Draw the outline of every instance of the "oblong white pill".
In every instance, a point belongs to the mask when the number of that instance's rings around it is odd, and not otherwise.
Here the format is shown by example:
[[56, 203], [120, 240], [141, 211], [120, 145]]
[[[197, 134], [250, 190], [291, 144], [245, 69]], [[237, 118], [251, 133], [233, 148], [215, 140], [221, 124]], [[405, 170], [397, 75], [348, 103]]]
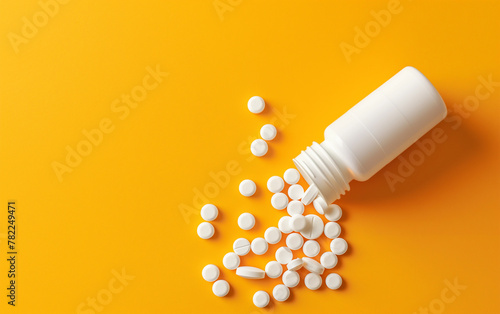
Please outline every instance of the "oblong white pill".
[[220, 272], [219, 268], [215, 265], [211, 264], [209, 264], [205, 266], [202, 271], [202, 276], [204, 279], [205, 280], [209, 282], [213, 282], [219, 278]]
[[275, 126], [271, 124], [265, 124], [260, 130], [260, 134], [263, 139], [267, 141], [273, 140], [276, 136], [277, 134], [277, 130]]
[[208, 221], [212, 221], [216, 219], [218, 215], [218, 210], [216, 206], [212, 204], [207, 204], [203, 206], [201, 210], [201, 216], [204, 220]]
[[290, 186], [288, 190], [288, 196], [293, 200], [297, 200], [301, 199], [304, 195], [304, 190], [302, 186], [297, 184], [294, 184]]
[[331, 269], [335, 267], [337, 265], [338, 259], [336, 255], [332, 252], [326, 252], [322, 254], [320, 259], [321, 265], [327, 269]]
[[281, 247], [279, 248], [278, 248], [275, 254], [276, 260], [281, 264], [287, 264], [292, 260], [293, 256], [293, 254], [291, 250], [287, 247]]
[[255, 194], [256, 190], [256, 185], [252, 180], [246, 179], [242, 181], [239, 186], [239, 192], [244, 196], [249, 197]]
[[301, 201], [293, 200], [289, 202], [287, 206], [287, 211], [290, 216], [297, 214], [301, 215], [304, 213], [304, 209], [305, 209], [304, 205]]
[[318, 242], [314, 240], [309, 240], [305, 242], [303, 246], [303, 252], [306, 256], [310, 257], [314, 257], [318, 255], [320, 251], [320, 246]]
[[293, 231], [290, 225], [291, 216], [284, 216], [279, 220], [278, 225], [278, 227], [281, 232], [287, 234], [292, 232]]
[[284, 174], [284, 178], [285, 182], [291, 185], [296, 184], [298, 183], [300, 179], [300, 175], [299, 171], [293, 168], [289, 168], [291, 169], [287, 169]]
[[317, 187], [314, 184], [310, 186], [309, 187], [304, 193], [304, 195], [301, 200], [304, 205], [308, 205], [313, 202], [314, 198], [315, 199], [319, 193], [319, 191]]
[[242, 256], [243, 256], [249, 253], [251, 249], [251, 247], [250, 243], [247, 239], [243, 238], [239, 238], [235, 240], [233, 244], [233, 250], [237, 255]]
[[335, 273], [331, 273], [326, 277], [325, 282], [328, 288], [334, 290], [339, 289], [342, 284], [342, 279], [339, 275]]
[[231, 252], [228, 252], [223, 258], [223, 265], [229, 270], [233, 270], [240, 266], [240, 260], [239, 256], [235, 253]]
[[298, 258], [293, 260], [287, 264], [287, 269], [289, 270], [296, 271], [302, 267], [304, 263], [302, 259], [300, 258]]
[[283, 302], [287, 300], [288, 299], [290, 295], [290, 291], [288, 287], [282, 284], [279, 284], [275, 286], [273, 290], [273, 297], [278, 301]]
[[227, 281], [223, 280], [218, 280], [213, 284], [212, 289], [214, 294], [219, 297], [223, 297], [227, 295], [229, 293], [230, 289], [229, 283]]
[[282, 280], [284, 285], [290, 288], [296, 287], [298, 285], [300, 281], [300, 277], [298, 273], [294, 271], [293, 271], [288, 270], [283, 273]]
[[204, 239], [208, 239], [212, 237], [214, 235], [215, 231], [215, 230], [212, 224], [208, 222], [203, 222], [199, 224], [197, 228], [197, 233], [200, 238]]
[[286, 194], [280, 192], [273, 195], [271, 199], [271, 205], [276, 209], [281, 210], [287, 207], [288, 203], [288, 198]]
[[310, 273], [308, 274], [307, 274], [304, 280], [304, 282], [307, 288], [308, 288], [311, 290], [316, 290], [320, 288], [322, 284], [322, 277], [315, 273]]
[[331, 241], [330, 246], [332, 252], [337, 255], [341, 255], [345, 253], [347, 251], [348, 247], [348, 245], [346, 241], [342, 238], [336, 238]]
[[251, 243], [251, 249], [254, 254], [258, 255], [262, 255], [266, 253], [268, 249], [268, 244], [264, 238], [262, 238], [258, 237], [260, 238], [255, 238]]
[[290, 227], [291, 227], [293, 231], [299, 232], [304, 231], [307, 225], [307, 223], [306, 219], [303, 215], [299, 214], [295, 214], [291, 216], [290, 223]]
[[264, 140], [260, 139], [255, 139], [251, 144], [250, 149], [253, 155], [257, 157], [261, 157], [265, 155], [268, 151], [268, 145]]
[[315, 209], [319, 214], [323, 215], [325, 214], [325, 210], [328, 206], [328, 205], [324, 199], [320, 196], [319, 196], [313, 201], [313, 205]]
[[267, 187], [270, 192], [274, 193], [278, 193], [282, 191], [284, 187], [284, 182], [282, 178], [278, 176], [273, 176], [269, 178], [267, 182]]
[[316, 239], [322, 235], [323, 234], [324, 226], [322, 219], [318, 216], [313, 214], [305, 216], [306, 220], [306, 227], [301, 233], [305, 238], [310, 239]]
[[282, 265], [279, 262], [275, 261], [271, 261], [266, 264], [265, 269], [266, 275], [270, 278], [277, 278], [281, 276], [283, 269]]
[[270, 300], [270, 297], [268, 293], [264, 291], [258, 291], [254, 294], [253, 299], [253, 301], [254, 305], [260, 308], [264, 308], [265, 307], [269, 304]]
[[341, 228], [339, 224], [335, 222], [329, 222], [325, 224], [324, 231], [325, 236], [331, 239], [333, 239], [339, 236], [341, 232]]
[[255, 224], [255, 218], [252, 214], [248, 213], [244, 213], [240, 215], [238, 219], [238, 225], [241, 229], [245, 230], [249, 230], [253, 228]]
[[307, 269], [308, 271], [321, 275], [324, 271], [324, 267], [319, 263], [315, 260], [307, 257], [303, 257], [302, 259], [304, 263], [303, 267]]
[[265, 271], [261, 269], [255, 267], [247, 266], [241, 266], [236, 269], [236, 275], [237, 275], [244, 278], [251, 279], [261, 279], [265, 277]]
[[303, 244], [304, 241], [302, 236], [300, 234], [296, 233], [291, 233], [293, 234], [288, 235], [286, 239], [286, 246], [292, 250], [297, 250], [301, 248]]
[[329, 205], [324, 211], [324, 214], [326, 218], [330, 221], [335, 221], [339, 220], [342, 216], [342, 211], [341, 207], [335, 204], [331, 204], [333, 205]]
[[274, 227], [270, 227], [265, 231], [264, 235], [264, 239], [270, 244], [274, 244], [278, 243], [281, 239], [282, 235], [281, 231], [278, 228]]
[[263, 98], [259, 96], [253, 96], [248, 100], [247, 105], [249, 111], [255, 114], [259, 114], [260, 113], [264, 110], [265, 106], [265, 102]]

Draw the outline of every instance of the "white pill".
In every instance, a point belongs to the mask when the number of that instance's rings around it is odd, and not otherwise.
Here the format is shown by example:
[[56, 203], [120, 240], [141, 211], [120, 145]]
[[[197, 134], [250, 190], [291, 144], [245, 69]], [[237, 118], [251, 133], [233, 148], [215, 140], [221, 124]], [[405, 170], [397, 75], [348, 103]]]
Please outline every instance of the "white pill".
[[335, 273], [331, 273], [326, 277], [325, 282], [328, 288], [334, 290], [338, 289], [342, 284], [342, 279], [339, 275]]
[[212, 204], [207, 204], [203, 206], [201, 210], [201, 216], [204, 220], [208, 221], [212, 221], [216, 219], [218, 215], [218, 210], [216, 206]]
[[284, 182], [282, 178], [278, 176], [273, 176], [269, 178], [267, 182], [267, 187], [270, 192], [274, 193], [278, 193], [282, 191], [284, 187]]
[[298, 183], [300, 179], [300, 175], [299, 171], [293, 168], [289, 168], [291, 169], [287, 169], [284, 174], [284, 178], [285, 182], [291, 185], [296, 184]]
[[303, 267], [307, 269], [308, 271], [321, 275], [324, 271], [325, 268], [319, 263], [315, 260], [307, 257], [303, 257], [302, 259], [304, 263]]
[[336, 238], [332, 240], [330, 246], [332, 252], [337, 255], [341, 255], [345, 253], [347, 251], [348, 247], [348, 245], [346, 241], [342, 238]]
[[237, 255], [242, 256], [243, 256], [249, 253], [251, 249], [251, 247], [250, 243], [247, 239], [243, 238], [239, 238], [233, 242], [233, 250]]
[[265, 271], [261, 269], [255, 267], [247, 266], [241, 266], [243, 267], [238, 267], [236, 270], [236, 275], [237, 275], [243, 278], [250, 279], [261, 279], [265, 277]]
[[304, 191], [303, 187], [297, 184], [294, 184], [290, 186], [288, 190], [288, 195], [291, 199], [296, 200], [297, 200], [301, 199], [304, 195]]
[[265, 271], [268, 277], [271, 278], [277, 278], [281, 276], [283, 270], [282, 266], [279, 262], [275, 261], [271, 261], [267, 263], [265, 267]]
[[281, 232], [287, 234], [293, 231], [290, 225], [291, 216], [284, 216], [279, 220], [278, 225], [278, 227]]
[[315, 273], [310, 273], [308, 274], [307, 274], [304, 280], [305, 286], [311, 290], [316, 290], [320, 288], [322, 284], [322, 277]]
[[288, 235], [286, 239], [286, 246], [292, 250], [297, 250], [301, 248], [303, 244], [304, 241], [302, 236], [300, 234], [296, 233], [291, 233], [293, 234]]
[[253, 113], [255, 114], [259, 114], [260, 113], [264, 110], [265, 106], [265, 102], [263, 98], [259, 96], [254, 96], [249, 99], [247, 104], [248, 106], [248, 110]]
[[288, 214], [291, 216], [295, 214], [300, 214], [301, 216], [304, 212], [304, 208], [305, 209], [304, 205], [302, 202], [295, 200], [293, 200], [288, 203], [287, 210]]
[[300, 232], [305, 230], [307, 223], [306, 219], [303, 215], [299, 214], [294, 214], [293, 216], [292, 214], [290, 221], [290, 225], [293, 231]]
[[274, 227], [270, 227], [265, 231], [264, 235], [264, 239], [270, 244], [274, 244], [278, 243], [281, 239], [282, 235], [281, 231], [278, 228]]
[[239, 186], [239, 190], [242, 195], [248, 197], [253, 196], [256, 191], [256, 185], [252, 180], [246, 179], [241, 182]]
[[238, 225], [241, 229], [245, 230], [249, 230], [253, 228], [255, 224], [255, 218], [252, 214], [248, 213], [244, 213], [240, 215], [238, 219]]
[[335, 221], [339, 220], [342, 216], [342, 210], [339, 205], [333, 204], [331, 205], [330, 205], [324, 210], [324, 214], [326, 218], [330, 221]]
[[324, 226], [323, 222], [319, 216], [315, 215], [312, 214], [310, 215], [305, 216], [306, 220], [306, 227], [301, 233], [305, 238], [310, 239], [316, 239], [322, 235], [323, 234]]
[[309, 240], [305, 242], [303, 246], [303, 252], [306, 256], [310, 257], [314, 257], [318, 255], [320, 251], [320, 246], [318, 242], [314, 240]]
[[319, 196], [313, 201], [313, 205], [315, 209], [319, 214], [324, 215], [325, 211], [325, 210], [328, 206], [328, 205], [324, 199], [320, 196]]
[[197, 230], [198, 236], [203, 239], [208, 239], [212, 237], [214, 235], [215, 231], [215, 230], [212, 224], [208, 222], [203, 222], [199, 224]]
[[276, 209], [281, 210], [287, 207], [288, 203], [288, 198], [286, 194], [282, 193], [277, 193], [273, 195], [271, 199], [271, 205]]
[[273, 290], [273, 297], [278, 301], [282, 302], [286, 301], [289, 297], [290, 295], [290, 291], [288, 287], [282, 284], [278, 284], [280, 285], [276, 285]]
[[268, 293], [264, 291], [258, 291], [254, 294], [253, 299], [253, 301], [254, 305], [260, 308], [264, 308], [265, 307], [269, 304], [270, 300], [270, 297]]
[[308, 205], [313, 202], [313, 201], [317, 196], [319, 193], [319, 191], [317, 187], [313, 184], [305, 191], [304, 195], [301, 200], [304, 205]]
[[281, 264], [287, 264], [291, 261], [293, 257], [293, 253], [291, 251], [288, 247], [281, 247], [279, 248], [278, 248], [275, 254], [276, 260]]
[[264, 140], [260, 139], [255, 139], [251, 144], [250, 149], [253, 155], [257, 157], [261, 157], [265, 155], [267, 153], [268, 149], [268, 145]]
[[298, 273], [294, 271], [293, 271], [288, 270], [283, 273], [282, 280], [284, 285], [290, 288], [296, 287], [298, 285], [300, 281], [300, 277]]
[[335, 222], [329, 222], [325, 224], [324, 231], [325, 236], [331, 239], [333, 239], [339, 236], [341, 232], [341, 228], [339, 224]]
[[296, 271], [300, 269], [303, 265], [304, 262], [303, 261], [301, 258], [298, 258], [293, 260], [287, 264], [287, 269], [292, 271]]
[[240, 260], [239, 256], [235, 253], [231, 252], [228, 252], [223, 258], [223, 265], [229, 270], [233, 270], [240, 266]]
[[212, 289], [214, 294], [219, 297], [223, 297], [227, 295], [229, 293], [230, 287], [228, 282], [224, 280], [218, 280], [213, 284]]
[[205, 266], [202, 271], [202, 276], [204, 279], [205, 280], [209, 282], [213, 282], [219, 278], [220, 272], [219, 268], [215, 265], [211, 264], [209, 264]]
[[260, 130], [260, 134], [263, 139], [267, 141], [273, 140], [276, 136], [277, 134], [277, 130], [275, 126], [271, 124], [265, 124]]
[[338, 261], [338, 259], [336, 255], [332, 252], [326, 252], [321, 255], [320, 261], [323, 267], [327, 268], [325, 269], [330, 269], [335, 267]]
[[254, 254], [258, 255], [262, 255], [266, 253], [268, 249], [268, 244], [264, 238], [262, 238], [258, 237], [260, 238], [255, 238], [251, 243], [251, 249]]

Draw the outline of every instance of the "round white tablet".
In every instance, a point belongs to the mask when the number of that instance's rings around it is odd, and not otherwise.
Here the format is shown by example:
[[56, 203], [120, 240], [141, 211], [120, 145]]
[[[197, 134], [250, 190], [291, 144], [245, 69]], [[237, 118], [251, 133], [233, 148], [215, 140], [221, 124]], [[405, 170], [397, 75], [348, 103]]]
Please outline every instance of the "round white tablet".
[[214, 235], [215, 231], [215, 230], [212, 224], [208, 222], [203, 222], [199, 224], [197, 230], [198, 236], [203, 239], [208, 239], [212, 237]]
[[328, 205], [324, 199], [320, 196], [319, 196], [313, 201], [313, 205], [315, 209], [319, 214], [324, 215], [325, 211], [325, 210], [328, 206]]
[[238, 219], [238, 225], [241, 229], [245, 230], [249, 230], [253, 228], [255, 224], [255, 218], [252, 214], [248, 213], [244, 213], [240, 215]]
[[307, 269], [309, 271], [313, 273], [316, 273], [320, 275], [324, 272], [324, 267], [319, 263], [315, 260], [307, 257], [303, 257], [302, 259], [304, 263], [303, 267]]
[[241, 182], [239, 186], [239, 190], [242, 195], [248, 197], [253, 196], [256, 191], [256, 185], [252, 180], [246, 179]]
[[265, 271], [261, 269], [255, 267], [247, 266], [241, 266], [243, 267], [238, 267], [236, 270], [236, 275], [237, 275], [244, 278], [251, 279], [261, 279], [265, 277]]
[[265, 271], [268, 277], [271, 278], [277, 278], [281, 276], [283, 270], [282, 266], [279, 262], [275, 261], [271, 261], [267, 263], [265, 267]]
[[342, 279], [339, 275], [335, 273], [331, 273], [326, 277], [325, 282], [328, 288], [334, 290], [339, 288], [342, 284]]
[[345, 253], [347, 251], [348, 247], [348, 245], [346, 241], [342, 238], [336, 238], [331, 241], [330, 246], [332, 252], [337, 255], [341, 255]]
[[327, 268], [325, 269], [330, 269], [335, 267], [338, 261], [338, 259], [336, 255], [332, 252], [326, 252], [321, 255], [320, 261], [323, 267]]
[[296, 200], [297, 200], [301, 199], [304, 195], [304, 190], [302, 186], [297, 184], [294, 184], [290, 186], [288, 190], [288, 195], [291, 199]]
[[253, 298], [253, 302], [257, 307], [262, 308], [266, 307], [269, 303], [270, 301], [270, 297], [268, 293], [264, 291], [258, 291], [254, 294]]
[[273, 176], [269, 178], [267, 182], [267, 187], [270, 192], [274, 193], [278, 193], [282, 191], [284, 187], [284, 182], [282, 178], [278, 176]]
[[284, 174], [284, 178], [285, 182], [291, 185], [296, 184], [298, 183], [300, 179], [300, 175], [299, 171], [293, 168], [289, 168], [291, 169], [287, 169]]
[[305, 230], [307, 223], [306, 219], [303, 215], [299, 214], [294, 214], [293, 216], [292, 214], [290, 221], [290, 225], [293, 231], [300, 232]]
[[273, 195], [271, 199], [271, 205], [276, 209], [281, 210], [287, 207], [288, 203], [288, 198], [286, 194], [282, 193], [277, 193]]
[[313, 184], [305, 191], [304, 195], [301, 200], [304, 205], [308, 205], [313, 202], [313, 201], [317, 196], [319, 193], [319, 191], [317, 187]]
[[248, 110], [253, 113], [255, 114], [259, 114], [260, 113], [264, 110], [265, 106], [265, 102], [263, 98], [259, 96], [254, 96], [249, 99], [247, 104], [248, 106]]
[[268, 244], [264, 238], [262, 238], [258, 237], [260, 238], [255, 238], [251, 243], [251, 251], [257, 255], [262, 255], [267, 252], [268, 248]]
[[209, 264], [205, 266], [202, 271], [202, 276], [204, 279], [205, 280], [209, 282], [212, 282], [218, 279], [220, 272], [219, 268], [215, 265], [211, 264]]
[[204, 220], [208, 221], [212, 221], [216, 219], [218, 215], [218, 210], [216, 206], [212, 204], [207, 204], [203, 206], [201, 210], [201, 216]]
[[308, 274], [307, 274], [304, 280], [304, 282], [307, 288], [308, 288], [311, 290], [316, 290], [320, 288], [322, 284], [322, 277], [315, 273], [310, 273]]
[[278, 284], [280, 285], [276, 285], [273, 290], [273, 297], [278, 301], [282, 302], [286, 301], [289, 297], [290, 295], [290, 291], [288, 287], [282, 284]]
[[301, 258], [298, 258], [293, 260], [287, 264], [287, 269], [289, 270], [296, 271], [302, 267], [304, 262], [303, 261]]
[[240, 266], [240, 260], [239, 256], [236, 253], [230, 252], [223, 257], [223, 265], [229, 270], [233, 270]]
[[310, 257], [314, 257], [318, 255], [320, 251], [320, 246], [318, 242], [314, 240], [309, 240], [305, 242], [303, 246], [303, 252], [306, 256]]
[[276, 136], [277, 134], [277, 130], [275, 126], [271, 124], [265, 124], [260, 130], [260, 134], [263, 139], [267, 141], [273, 140]]
[[331, 239], [333, 239], [339, 236], [341, 232], [341, 228], [339, 224], [335, 222], [329, 222], [325, 224], [324, 231], [325, 236]]
[[316, 239], [319, 237], [323, 234], [324, 226], [323, 222], [319, 216], [311, 214], [312, 215], [309, 215], [305, 216], [306, 220], [306, 227], [301, 233], [305, 238], [310, 239]]
[[242, 256], [243, 256], [249, 253], [251, 248], [250, 243], [247, 239], [243, 238], [239, 238], [233, 242], [233, 250], [237, 255]]
[[286, 246], [292, 250], [297, 250], [301, 248], [303, 244], [303, 238], [300, 234], [296, 233], [292, 233], [286, 237]]
[[278, 225], [278, 227], [281, 232], [287, 234], [293, 231], [290, 225], [291, 216], [284, 216], [279, 220]]
[[325, 217], [330, 221], [335, 221], [339, 220], [342, 216], [342, 210], [339, 205], [333, 204], [327, 207], [324, 212]]
[[293, 271], [288, 270], [283, 273], [282, 280], [284, 285], [290, 288], [296, 287], [298, 285], [300, 281], [300, 277], [298, 273], [294, 271]]
[[278, 243], [281, 239], [282, 235], [281, 231], [278, 228], [274, 227], [270, 227], [265, 231], [264, 235], [264, 239], [270, 244], [274, 244]]
[[301, 201], [293, 200], [288, 203], [287, 210], [288, 214], [291, 216], [295, 214], [300, 214], [301, 216], [304, 212], [304, 208], [305, 209], [304, 205]]
[[293, 257], [293, 253], [291, 251], [288, 247], [281, 247], [279, 248], [278, 248], [275, 254], [276, 260], [281, 264], [287, 264], [291, 261]]
[[251, 144], [250, 149], [253, 155], [257, 157], [261, 157], [265, 155], [267, 153], [268, 149], [268, 145], [264, 140], [260, 139], [255, 139]]
[[223, 297], [227, 295], [229, 293], [230, 287], [228, 282], [224, 280], [218, 280], [213, 284], [212, 289], [214, 294], [219, 297]]

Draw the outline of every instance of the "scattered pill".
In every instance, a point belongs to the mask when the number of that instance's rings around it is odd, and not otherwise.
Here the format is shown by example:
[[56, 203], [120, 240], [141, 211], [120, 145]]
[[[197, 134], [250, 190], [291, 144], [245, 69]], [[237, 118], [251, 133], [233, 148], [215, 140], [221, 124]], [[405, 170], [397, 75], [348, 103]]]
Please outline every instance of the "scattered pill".
[[233, 270], [240, 266], [240, 260], [239, 256], [236, 253], [230, 252], [223, 257], [223, 265], [229, 270]]
[[310, 239], [316, 239], [322, 235], [323, 234], [324, 226], [323, 222], [320, 217], [316, 215], [311, 214], [306, 216], [305, 215], [306, 221], [306, 227], [301, 233], [305, 238]]
[[342, 216], [342, 210], [339, 205], [333, 204], [327, 207], [324, 214], [326, 218], [330, 221], [335, 221], [339, 220]]
[[282, 178], [278, 176], [273, 176], [269, 178], [267, 182], [267, 187], [270, 192], [274, 193], [278, 193], [282, 191], [284, 187], [284, 182]]
[[290, 225], [291, 216], [284, 216], [279, 220], [278, 225], [278, 227], [281, 232], [287, 234], [292, 232], [293, 231]]
[[212, 204], [207, 204], [203, 206], [201, 210], [201, 216], [204, 220], [208, 221], [212, 221], [216, 219], [218, 215], [218, 210], [216, 206]]
[[247, 179], [245, 180], [244, 180], [240, 183], [239, 188], [240, 193], [244, 196], [249, 197], [255, 194], [256, 190], [256, 184], [251, 180]]
[[249, 111], [255, 114], [259, 114], [260, 113], [264, 110], [265, 106], [265, 102], [263, 98], [259, 96], [254, 96], [249, 99], [247, 104], [248, 108]]
[[269, 303], [270, 301], [270, 297], [268, 293], [264, 291], [258, 291], [254, 294], [253, 298], [253, 302], [257, 307], [262, 308], [266, 307]]
[[348, 245], [346, 241], [342, 238], [336, 238], [332, 240], [330, 246], [332, 252], [337, 255], [341, 255], [345, 253], [347, 251], [348, 247]]
[[255, 267], [247, 266], [241, 266], [243, 267], [238, 267], [236, 270], [236, 275], [248, 279], [261, 279], [265, 277], [265, 271], [261, 269]]
[[241, 229], [245, 230], [249, 230], [253, 228], [255, 224], [255, 218], [252, 214], [248, 213], [244, 213], [240, 215], [238, 219], [238, 225]]
[[239, 238], [233, 242], [233, 250], [237, 255], [242, 256], [243, 256], [249, 253], [251, 248], [250, 242], [247, 239], [243, 238]]
[[315, 184], [309, 186], [309, 188], [305, 191], [303, 196], [301, 200], [304, 205], [308, 205], [313, 202], [313, 201], [317, 196], [319, 193], [319, 191]]
[[198, 236], [203, 239], [208, 239], [212, 237], [214, 235], [215, 231], [215, 230], [212, 224], [208, 222], [203, 222], [199, 224], [197, 230]]
[[288, 214], [291, 216], [295, 214], [300, 214], [301, 216], [304, 212], [304, 208], [305, 209], [304, 205], [302, 202], [295, 200], [293, 200], [288, 203], [287, 210]]
[[258, 237], [260, 238], [255, 238], [251, 243], [251, 249], [254, 254], [258, 255], [262, 255], [266, 253], [268, 249], [268, 244], [264, 238], [262, 238]]
[[298, 258], [293, 260], [287, 264], [287, 269], [292, 271], [296, 271], [300, 269], [303, 265], [304, 262], [303, 261], [301, 258]]
[[300, 234], [296, 233], [292, 233], [286, 237], [286, 246], [292, 250], [297, 250], [301, 248], [303, 244], [304, 241], [302, 236]]
[[320, 288], [322, 284], [322, 277], [315, 273], [310, 273], [308, 274], [307, 274], [304, 280], [305, 285], [308, 289], [312, 290], [316, 290]]
[[276, 209], [281, 210], [287, 207], [288, 203], [288, 198], [286, 194], [282, 193], [277, 193], [272, 196], [271, 201], [272, 206]]
[[275, 286], [273, 290], [273, 297], [278, 301], [283, 302], [287, 300], [288, 299], [290, 295], [290, 291], [288, 287], [282, 284], [279, 284]]
[[265, 269], [266, 275], [270, 278], [277, 278], [281, 276], [283, 269], [282, 265], [279, 262], [275, 261], [271, 261], [266, 264]]
[[224, 280], [218, 280], [213, 284], [212, 289], [214, 294], [219, 297], [223, 297], [227, 295], [229, 293], [230, 287], [228, 282]]
[[301, 199], [304, 195], [304, 190], [302, 186], [297, 184], [294, 184], [290, 186], [288, 190], [288, 195], [291, 199], [296, 200], [297, 200]]
[[209, 264], [205, 266], [202, 271], [202, 275], [203, 279], [209, 282], [213, 282], [217, 280], [220, 274], [220, 270], [219, 269], [216, 265], [210, 264]]
[[271, 124], [265, 124], [260, 130], [260, 134], [262, 138], [263, 139], [267, 141], [273, 140], [276, 136], [277, 134], [277, 130], [275, 126]]
[[332, 252], [326, 252], [321, 255], [320, 261], [323, 267], [327, 268], [325, 269], [330, 269], [334, 268], [337, 264], [338, 260], [337, 256]]
[[275, 254], [276, 260], [281, 264], [287, 264], [291, 261], [293, 257], [293, 253], [291, 251], [288, 247], [281, 247], [279, 248], [278, 248]]
[[328, 222], [327, 224], [326, 222], [324, 229], [324, 233], [327, 238], [333, 239], [339, 236], [341, 232], [341, 228], [339, 224], [335, 222]]
[[313, 273], [315, 273], [321, 275], [324, 271], [325, 268], [319, 263], [315, 260], [311, 258], [305, 257], [302, 258], [302, 259], [304, 263], [304, 268]]
[[299, 182], [300, 178], [300, 174], [297, 169], [291, 168], [289, 169], [287, 169], [284, 174], [284, 178], [285, 182], [291, 185], [296, 184]]
[[296, 287], [298, 285], [300, 281], [300, 277], [298, 273], [294, 271], [293, 271], [288, 270], [283, 273], [282, 280], [284, 285], [290, 288]]
[[264, 140], [260, 139], [255, 139], [251, 144], [250, 149], [253, 155], [257, 157], [261, 157], [265, 155], [268, 151], [268, 145]]
[[306, 219], [303, 215], [299, 214], [295, 214], [291, 216], [290, 223], [290, 227], [291, 227], [293, 231], [300, 232], [305, 230], [307, 223]]
[[320, 251], [320, 246], [318, 242], [314, 240], [309, 240], [305, 242], [303, 246], [303, 252], [306, 256], [310, 257], [314, 257], [318, 255]]
[[339, 275], [335, 273], [331, 273], [326, 277], [325, 282], [328, 288], [334, 290], [338, 289], [342, 284], [342, 279]]
[[278, 243], [281, 239], [282, 235], [281, 231], [278, 228], [274, 227], [270, 227], [265, 231], [264, 235], [264, 239], [270, 244], [274, 244]]
[[315, 209], [319, 214], [323, 215], [325, 214], [325, 210], [328, 206], [328, 205], [324, 199], [320, 196], [319, 196], [313, 201], [313, 205]]

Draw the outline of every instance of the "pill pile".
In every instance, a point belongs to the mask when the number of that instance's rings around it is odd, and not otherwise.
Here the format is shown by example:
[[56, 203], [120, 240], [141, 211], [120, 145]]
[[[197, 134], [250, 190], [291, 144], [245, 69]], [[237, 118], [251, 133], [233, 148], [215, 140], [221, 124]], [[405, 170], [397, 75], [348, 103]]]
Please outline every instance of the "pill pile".
[[[324, 277], [325, 285], [330, 289], [337, 290], [342, 284], [342, 279], [336, 272], [323, 276], [326, 270], [332, 269], [337, 265], [338, 257], [347, 251], [348, 245], [344, 239], [340, 238], [341, 228], [337, 222], [342, 216], [342, 209], [336, 204], [329, 205], [321, 196], [316, 186], [312, 185], [305, 190], [299, 183], [301, 177], [298, 170], [291, 168], [284, 172], [283, 177], [273, 176], [267, 180], [267, 189], [273, 194], [270, 200], [271, 206], [277, 210], [286, 210], [286, 214], [279, 221], [277, 227], [268, 227], [263, 236], [250, 240], [240, 237], [233, 242], [233, 251], [223, 255], [222, 264], [227, 270], [235, 270], [236, 275], [246, 279], [281, 278], [283, 284], [276, 285], [272, 291], [273, 298], [279, 302], [285, 302], [290, 296], [290, 289], [296, 287], [301, 279], [298, 270], [304, 268], [308, 273], [304, 278], [304, 285], [311, 290], [317, 290], [322, 286]], [[256, 255], [264, 255], [271, 245], [279, 243], [285, 235], [285, 246], [279, 247], [275, 253], [275, 260], [267, 262], [265, 269], [249, 266], [240, 266], [240, 256], [245, 256], [251, 252]], [[220, 270], [216, 265], [210, 264], [203, 268], [201, 277], [208, 282], [213, 282], [212, 291], [218, 297], [225, 297], [231, 289], [227, 280], [219, 280]], [[200, 224], [197, 229], [198, 236], [203, 239], [210, 239], [216, 231], [210, 222], [218, 217], [218, 208], [212, 204], [205, 204], [201, 210], [201, 216], [205, 221]], [[258, 157], [264, 156], [268, 151], [267, 142], [275, 138], [277, 131], [273, 125], [267, 124], [260, 129], [261, 138], [251, 143], [251, 152]], [[243, 230], [250, 230], [255, 226], [256, 218], [250, 213], [242, 213], [238, 218], [237, 225]], [[245, 197], [252, 197], [258, 188], [254, 181], [247, 179], [240, 183], [238, 192]], [[261, 290], [253, 294], [253, 303], [260, 308], [266, 307], [272, 301], [268, 292]], [[257, 115], [265, 109], [265, 102], [260, 96], [253, 96], [248, 102], [248, 109]], [[321, 254], [321, 247], [317, 240], [323, 235], [330, 240], [330, 250]], [[314, 214], [304, 215], [305, 210], [308, 205], [313, 206], [318, 215]], [[286, 183], [289, 188], [284, 192]], [[325, 217], [326, 225], [321, 217]]]

